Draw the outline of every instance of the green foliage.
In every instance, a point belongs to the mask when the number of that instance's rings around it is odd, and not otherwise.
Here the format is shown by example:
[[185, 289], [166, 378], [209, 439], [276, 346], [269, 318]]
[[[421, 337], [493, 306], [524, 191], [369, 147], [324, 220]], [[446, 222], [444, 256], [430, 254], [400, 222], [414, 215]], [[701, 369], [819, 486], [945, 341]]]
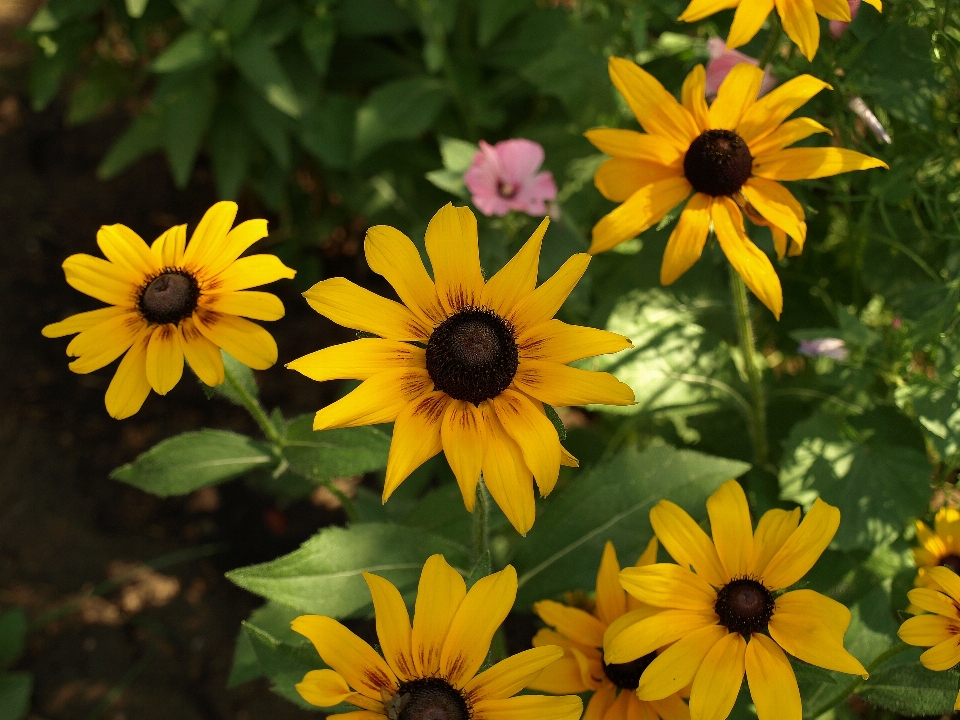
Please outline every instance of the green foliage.
[[4, 720], [20, 720], [26, 716], [30, 708], [30, 701], [33, 685], [32, 674], [25, 672], [10, 672], [9, 670], [19, 659], [23, 652], [28, 628], [28, 621], [23, 611], [19, 608], [13, 608], [0, 614], [0, 717]]
[[313, 416], [304, 416], [294, 420], [288, 425], [284, 445], [283, 454], [292, 470], [305, 477], [320, 481], [340, 477], [357, 475], [385, 468], [391, 438], [376, 427], [365, 427], [313, 432]]
[[954, 707], [960, 679], [956, 671], [937, 672], [926, 669], [919, 662], [921, 648], [911, 648], [880, 666], [858, 691], [859, 695], [872, 704], [906, 716], [937, 716], [950, 714]]

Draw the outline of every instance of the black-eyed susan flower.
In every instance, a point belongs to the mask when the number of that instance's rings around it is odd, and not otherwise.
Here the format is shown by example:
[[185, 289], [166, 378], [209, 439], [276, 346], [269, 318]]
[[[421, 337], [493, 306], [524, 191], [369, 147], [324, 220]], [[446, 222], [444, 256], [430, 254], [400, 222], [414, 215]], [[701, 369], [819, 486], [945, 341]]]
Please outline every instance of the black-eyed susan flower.
[[[899, 638], [909, 645], [930, 648], [920, 655], [922, 666], [935, 671], [946, 671], [960, 663], [960, 578], [950, 567], [930, 567], [926, 572], [935, 587], [917, 588], [907, 593], [910, 603], [920, 614], [906, 620], [898, 630]], [[960, 710], [960, 694], [954, 704], [954, 710]]]
[[250, 367], [263, 370], [276, 362], [278, 351], [274, 339], [264, 328], [244, 318], [273, 321], [285, 315], [281, 301], [273, 294], [248, 289], [295, 275], [295, 271], [286, 267], [274, 255], [239, 256], [267, 233], [267, 221], [260, 219], [246, 221], [231, 229], [238, 209], [234, 202], [219, 202], [206, 212], [187, 244], [186, 225], [174, 226], [148, 246], [134, 231], [123, 225], [101, 226], [96, 241], [107, 260], [85, 254], [73, 254], [62, 263], [67, 282], [76, 289], [110, 306], [81, 313], [44, 327], [42, 333], [50, 338], [76, 334], [67, 347], [67, 355], [78, 358], [68, 365], [76, 374], [93, 372], [124, 356], [107, 390], [104, 401], [110, 415], [121, 420], [138, 412], [151, 389], [162, 395], [170, 391], [181, 379], [185, 359], [203, 382], [214, 387], [225, 380], [220, 348]]
[[916, 520], [916, 539], [921, 545], [912, 549], [915, 562], [919, 569], [917, 578], [923, 578], [929, 569], [938, 566], [945, 566], [956, 572], [960, 572], [960, 509], [944, 506], [936, 512], [933, 530], [920, 520]]
[[310, 639], [329, 669], [310, 671], [295, 688], [308, 703], [325, 708], [345, 702], [361, 710], [336, 716], [349, 720], [498, 720], [578, 720], [583, 706], [578, 697], [514, 696], [564, 653], [560, 647], [537, 647], [508, 658], [477, 674], [487, 657], [493, 635], [513, 606], [517, 589], [517, 576], [513, 566], [483, 578], [467, 591], [463, 578], [439, 554], [428, 558], [421, 575], [411, 627], [408, 611], [397, 588], [383, 577], [364, 572], [373, 601], [382, 656], [358, 636], [332, 618], [314, 615], [295, 618], [291, 628]]
[[[808, 60], [812, 60], [819, 46], [820, 36], [819, 14], [830, 21], [851, 22], [851, 9], [847, 0], [760, 0], [692, 0], [678, 19], [689, 22], [696, 22], [724, 9], [737, 8], [726, 43], [727, 47], [731, 49], [744, 45], [750, 41], [761, 28], [770, 12], [776, 7], [786, 34], [797, 45]], [[881, 0], [864, 0], [879, 11], [883, 10]]]
[[515, 257], [486, 282], [480, 268], [476, 218], [468, 208], [446, 205], [428, 224], [425, 241], [434, 277], [429, 276], [411, 239], [387, 225], [370, 228], [364, 241], [367, 264], [390, 282], [403, 304], [379, 296], [340, 277], [322, 281], [304, 294], [314, 310], [341, 325], [378, 336], [322, 349], [287, 365], [314, 380], [357, 379], [364, 383], [343, 398], [320, 410], [315, 417], [314, 430], [395, 422], [383, 493], [384, 503], [412, 470], [443, 450], [456, 477], [467, 509], [472, 512], [481, 471], [489, 492], [517, 530], [525, 534], [535, 521], [533, 479], [544, 496], [554, 488], [561, 463], [577, 464], [564, 450], [543, 405], [632, 404], [633, 390], [609, 374], [568, 367], [574, 360], [617, 351], [631, 346], [627, 338], [601, 330], [569, 325], [552, 318], [586, 270], [590, 255], [574, 255], [548, 280], [536, 288], [540, 246], [548, 222], [546, 218]]
[[797, 679], [784, 651], [803, 661], [829, 670], [866, 676], [864, 666], [843, 647], [843, 638], [852, 617], [847, 607], [808, 588], [778, 594], [804, 577], [831, 541], [839, 525], [840, 510], [818, 499], [800, 524], [800, 511], [773, 509], [762, 515], [754, 534], [746, 498], [738, 482], [730, 480], [706, 501], [713, 541], [680, 506], [663, 499], [650, 513], [651, 523], [660, 542], [678, 564], [659, 564], [626, 569], [619, 574], [624, 589], [636, 598], [663, 611], [623, 629], [604, 646], [605, 660], [614, 663], [628, 663], [670, 644], [643, 672], [637, 692], [640, 699], [650, 701], [665, 698], [692, 683], [689, 703], [692, 720], [722, 720], [730, 714], [745, 675], [760, 720], [801, 720], [802, 712]]
[[[531, 685], [532, 689], [559, 694], [593, 692], [586, 708], [585, 717], [597, 720], [689, 720], [689, 709], [678, 693], [650, 702], [638, 699], [636, 692], [642, 672], [657, 656], [656, 651], [626, 663], [604, 663], [603, 646], [605, 638], [609, 641], [622, 629], [655, 613], [657, 609], [644, 605], [624, 592], [619, 581], [620, 566], [613, 544], [607, 541], [597, 576], [595, 601], [592, 611], [547, 600], [534, 604], [534, 612], [550, 627], [539, 630], [533, 641], [535, 647], [555, 645], [564, 648], [564, 657], [547, 667]], [[657, 541], [654, 537], [636, 564], [638, 568], [656, 563]]]
[[630, 60], [612, 57], [609, 62], [610, 77], [647, 133], [618, 129], [593, 129], [585, 135], [598, 148], [612, 157], [598, 168], [594, 182], [604, 197], [622, 204], [600, 220], [593, 229], [590, 253], [602, 252], [638, 235], [660, 221], [674, 206], [687, 201], [667, 244], [661, 267], [661, 282], [669, 286], [699, 259], [712, 226], [722, 251], [753, 293], [779, 318], [782, 308], [782, 287], [770, 259], [746, 235], [741, 209], [757, 224], [770, 225], [778, 257], [790, 254], [800, 254], [807, 234], [803, 207], [779, 181], [819, 178], [850, 171], [886, 166], [882, 161], [848, 149], [832, 147], [787, 148], [794, 142], [829, 130], [817, 121], [803, 117], [785, 120], [799, 107], [829, 85], [807, 74], [793, 79], [758, 99], [764, 72], [746, 62], [729, 71], [709, 109], [705, 100], [705, 70], [701, 65], [693, 69], [682, 86], [682, 105], [651, 75]]

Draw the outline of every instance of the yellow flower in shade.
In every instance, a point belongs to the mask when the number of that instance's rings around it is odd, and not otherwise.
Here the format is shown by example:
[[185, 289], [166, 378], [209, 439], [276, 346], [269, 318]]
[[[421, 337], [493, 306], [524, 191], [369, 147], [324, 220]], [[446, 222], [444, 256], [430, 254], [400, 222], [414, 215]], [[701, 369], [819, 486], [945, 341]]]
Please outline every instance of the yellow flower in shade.
[[921, 546], [913, 548], [914, 561], [918, 567], [917, 585], [926, 586], [927, 573], [931, 567], [942, 566], [947, 567], [956, 572], [960, 572], [960, 510], [945, 506], [938, 510], [935, 517], [933, 531], [921, 521], [916, 520], [916, 537]]
[[42, 328], [43, 335], [52, 338], [76, 334], [67, 347], [67, 355], [78, 358], [68, 365], [72, 371], [83, 374], [98, 370], [124, 355], [105, 395], [108, 414], [121, 420], [138, 412], [151, 389], [162, 395], [170, 391], [182, 377], [184, 358], [202, 381], [211, 387], [225, 381], [220, 348], [254, 369], [266, 369], [277, 361], [278, 349], [271, 334], [246, 318], [275, 321], [285, 314], [281, 301], [275, 295], [247, 289], [296, 275], [273, 255], [238, 256], [267, 234], [267, 221], [260, 219], [245, 221], [231, 230], [238, 209], [234, 202], [219, 202], [205, 213], [187, 245], [185, 224], [170, 228], [149, 246], [135, 232], [123, 225], [102, 226], [96, 240], [106, 260], [86, 254], [73, 254], [62, 263], [68, 285], [110, 306], [79, 314]]
[[609, 75], [647, 133], [618, 129], [593, 129], [585, 135], [602, 152], [612, 156], [597, 169], [594, 182], [604, 197], [622, 204], [600, 220], [593, 229], [590, 253], [597, 254], [632, 238], [659, 222], [678, 204], [687, 201], [666, 246], [661, 269], [661, 282], [669, 286], [700, 258], [711, 226], [727, 259], [757, 297], [779, 318], [782, 308], [782, 287], [770, 259], [746, 235], [741, 209], [757, 224], [770, 225], [778, 257], [784, 258], [790, 237], [790, 254], [800, 254], [806, 235], [804, 208], [778, 181], [818, 178], [855, 170], [886, 166], [882, 161], [845, 148], [786, 148], [793, 143], [829, 129], [809, 118], [786, 119], [828, 84], [808, 75], [796, 77], [758, 99], [764, 71], [748, 63], [735, 66], [724, 80], [711, 107], [705, 102], [705, 69], [699, 65], [687, 76], [682, 89], [682, 105], [651, 75], [629, 60], [613, 57], [609, 60]]
[[468, 208], [446, 205], [427, 226], [425, 242], [435, 278], [428, 276], [413, 241], [390, 226], [371, 227], [364, 242], [367, 264], [390, 282], [403, 304], [379, 296], [340, 277], [319, 282], [304, 295], [316, 311], [341, 325], [378, 336], [322, 349], [287, 365], [314, 380], [355, 379], [364, 381], [356, 390], [316, 413], [314, 430], [395, 422], [383, 493], [384, 503], [414, 469], [443, 450], [456, 477], [467, 509], [472, 512], [481, 471], [489, 492], [517, 530], [525, 535], [535, 520], [533, 479], [544, 497], [554, 488], [561, 463], [576, 466], [576, 460], [562, 449], [557, 433], [542, 405], [564, 406], [600, 403], [626, 406], [635, 400], [631, 389], [609, 374], [568, 367], [571, 361], [630, 348], [629, 339], [606, 331], [569, 325], [552, 318], [586, 270], [590, 255], [574, 255], [548, 280], [536, 288], [540, 246], [549, 220], [545, 220], [512, 260], [486, 282], [481, 272], [476, 219]]
[[333, 618], [315, 615], [301, 616], [294, 620], [291, 628], [310, 639], [323, 660], [331, 669], [309, 671], [295, 688], [306, 701], [322, 708], [345, 702], [361, 710], [334, 716], [348, 720], [488, 720], [579, 720], [583, 705], [578, 697], [513, 696], [536, 678], [542, 670], [562, 656], [561, 647], [537, 647], [508, 658], [477, 674], [487, 657], [493, 635], [514, 605], [518, 577], [512, 565], [478, 581], [468, 592], [463, 579], [439, 554], [428, 558], [420, 578], [412, 628], [404, 601], [396, 587], [378, 575], [363, 573], [372, 595], [381, 654]]
[[784, 650], [802, 661], [830, 670], [868, 676], [860, 662], [843, 648], [843, 638], [852, 616], [845, 606], [808, 588], [778, 594], [804, 577], [831, 541], [839, 525], [840, 510], [818, 499], [800, 524], [800, 512], [775, 509], [764, 513], [754, 534], [746, 498], [738, 482], [731, 480], [720, 487], [706, 502], [713, 539], [679, 506], [663, 499], [649, 514], [656, 536], [678, 564], [659, 564], [626, 569], [619, 574], [624, 589], [638, 600], [663, 610], [626, 628], [604, 644], [605, 661], [625, 664], [670, 644], [642, 674], [637, 692], [641, 700], [660, 700], [691, 684], [690, 709], [692, 720], [724, 720], [731, 711], [745, 675], [760, 720], [802, 720], [801, 701], [797, 681]]
[[[636, 693], [641, 674], [657, 656], [655, 651], [625, 664], [604, 664], [602, 645], [624, 628], [641, 619], [651, 616], [657, 610], [641, 603], [624, 592], [619, 581], [620, 567], [613, 544], [607, 541], [597, 577], [595, 606], [592, 612], [547, 600], [534, 604], [534, 612], [550, 627], [539, 630], [532, 643], [536, 647], [555, 645], [564, 648], [564, 657], [547, 667], [531, 685], [532, 689], [558, 694], [594, 692], [585, 710], [584, 720], [690, 720], [689, 708], [677, 693], [652, 701], [639, 700]], [[637, 563], [638, 568], [656, 563], [657, 541], [653, 537]]]
[[[761, 28], [770, 12], [776, 7], [787, 36], [796, 43], [807, 60], [812, 60], [819, 46], [820, 34], [818, 14], [830, 20], [851, 22], [850, 4], [844, 0], [692, 0], [678, 20], [696, 22], [721, 10], [737, 7], [726, 43], [728, 50], [747, 44]], [[882, 12], [882, 0], [863, 0], [878, 10]]]
[[[928, 612], [908, 619], [900, 627], [898, 634], [902, 641], [912, 646], [929, 647], [919, 658], [923, 666], [933, 671], [946, 671], [960, 663], [960, 578], [950, 567], [932, 567], [927, 570], [928, 578], [934, 582], [937, 589], [930, 587], [913, 589], [907, 594], [911, 605], [917, 608], [917, 612]], [[954, 704], [954, 710], [960, 710], [960, 694]]]

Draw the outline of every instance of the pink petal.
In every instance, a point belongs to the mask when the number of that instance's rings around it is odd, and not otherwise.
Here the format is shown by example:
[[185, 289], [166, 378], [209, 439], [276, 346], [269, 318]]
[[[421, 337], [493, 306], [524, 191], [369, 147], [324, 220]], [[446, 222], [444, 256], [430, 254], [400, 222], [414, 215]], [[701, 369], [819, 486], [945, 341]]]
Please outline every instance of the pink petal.
[[546, 171], [536, 175], [533, 179], [521, 186], [516, 196], [509, 201], [511, 209], [517, 210], [532, 215], [542, 215], [546, 213], [545, 201], [553, 201], [557, 194], [557, 188], [552, 173]]
[[[836, 39], [840, 39], [847, 29], [850, 23], [841, 21], [831, 20], [829, 23], [829, 33]], [[851, 21], [856, 18], [862, 0], [848, 0], [849, 10], [850, 8]]]
[[544, 157], [543, 147], [537, 143], [526, 139], [519, 138], [502, 141], [496, 144], [495, 149], [503, 169], [503, 180], [517, 186], [521, 186], [530, 181], [543, 163]]

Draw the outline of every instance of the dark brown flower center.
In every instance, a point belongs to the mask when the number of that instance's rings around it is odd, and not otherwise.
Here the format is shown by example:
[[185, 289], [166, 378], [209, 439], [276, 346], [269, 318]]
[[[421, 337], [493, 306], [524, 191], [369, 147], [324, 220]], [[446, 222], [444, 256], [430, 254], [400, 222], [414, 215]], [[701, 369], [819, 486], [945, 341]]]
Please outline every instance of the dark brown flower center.
[[720, 588], [714, 608], [722, 624], [731, 631], [747, 636], [753, 633], [765, 631], [773, 614], [774, 602], [771, 592], [759, 582], [751, 578], [737, 578]]
[[398, 692], [391, 703], [386, 706], [389, 720], [469, 720], [470, 710], [463, 695], [443, 678], [423, 678], [400, 683]]
[[751, 175], [753, 159], [746, 143], [737, 133], [729, 130], [707, 130], [697, 137], [691, 144], [686, 153], [684, 160], [684, 174], [696, 191], [713, 196], [730, 196], [739, 190]]
[[960, 576], [960, 556], [954, 554], [950, 554], [941, 558], [939, 565], [948, 568]]
[[176, 323], [190, 316], [196, 308], [200, 293], [198, 283], [192, 275], [184, 271], [168, 269], [145, 285], [141, 292], [138, 302], [138, 307], [142, 315], [151, 323], [157, 324]]
[[634, 690], [638, 688], [641, 675], [652, 662], [658, 657], [655, 651], [630, 662], [610, 665], [603, 663], [603, 669], [608, 679], [618, 687], [627, 690]]
[[426, 349], [426, 368], [437, 389], [456, 399], [479, 405], [483, 401], [497, 396], [511, 384], [519, 365], [519, 354], [512, 327], [494, 312], [480, 308], [464, 308], [440, 323], [430, 336]]

